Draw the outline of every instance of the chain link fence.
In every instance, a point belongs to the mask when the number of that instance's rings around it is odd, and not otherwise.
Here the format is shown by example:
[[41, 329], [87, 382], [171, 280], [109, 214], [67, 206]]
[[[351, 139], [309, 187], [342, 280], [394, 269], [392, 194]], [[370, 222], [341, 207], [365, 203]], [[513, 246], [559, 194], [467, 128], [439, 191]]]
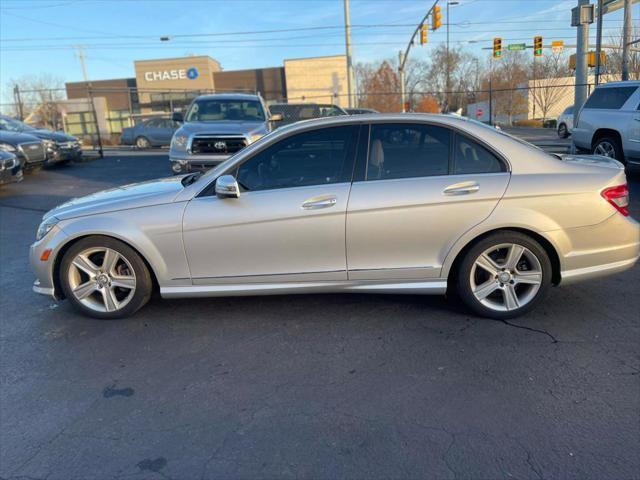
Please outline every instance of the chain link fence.
[[[554, 80], [534, 81], [512, 88], [489, 88], [459, 91], [426, 90], [406, 92], [404, 106], [398, 90], [358, 92], [350, 102], [347, 94], [332, 93], [333, 103], [327, 103], [327, 94], [294, 98], [284, 98], [267, 101], [271, 114], [280, 114], [283, 118], [276, 125], [283, 125], [306, 119], [339, 115], [347, 113], [340, 105], [352, 104], [356, 109], [370, 109], [381, 112], [399, 112], [403, 110], [410, 112], [441, 113], [443, 105], [451, 105], [449, 111], [484, 122], [509, 126], [515, 125], [552, 127], [556, 118], [573, 103], [576, 83]], [[67, 89], [52, 89], [37, 91], [15, 91], [14, 102], [0, 104], [0, 110], [3, 114], [22, 119], [31, 125], [63, 130], [82, 139], [85, 144], [100, 150], [103, 145], [119, 145], [121, 130], [153, 117], [169, 117], [175, 110], [184, 112], [193, 99], [200, 95], [215, 93], [230, 93], [230, 91], [198, 90], [161, 90], [130, 88], [87, 88], [81, 96], [67, 97]], [[234, 90], [233, 93], [256, 93], [260, 92]], [[595, 84], [583, 84], [591, 92]]]

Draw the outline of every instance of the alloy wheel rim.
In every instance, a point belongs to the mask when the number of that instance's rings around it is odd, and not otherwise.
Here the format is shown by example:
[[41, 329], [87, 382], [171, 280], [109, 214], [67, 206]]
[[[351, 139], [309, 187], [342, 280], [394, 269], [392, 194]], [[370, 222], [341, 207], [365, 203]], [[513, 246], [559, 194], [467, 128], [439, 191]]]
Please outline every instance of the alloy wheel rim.
[[596, 147], [594, 153], [611, 158], [615, 158], [615, 149], [613, 145], [611, 143], [607, 142], [600, 142]]
[[112, 249], [104, 247], [97, 247], [84, 250], [76, 255], [69, 266], [68, 275], [68, 282], [72, 293], [77, 301], [89, 309], [99, 312], [113, 312], [124, 308], [131, 300], [135, 294], [136, 286], [135, 272], [130, 262], [120, 253]]
[[513, 243], [504, 243], [492, 247], [486, 250], [476, 259], [471, 270], [470, 277], [471, 290], [476, 299], [484, 306], [495, 311], [512, 311], [523, 307], [534, 299], [542, 284], [542, 269], [540, 261], [532, 251], [521, 245]]

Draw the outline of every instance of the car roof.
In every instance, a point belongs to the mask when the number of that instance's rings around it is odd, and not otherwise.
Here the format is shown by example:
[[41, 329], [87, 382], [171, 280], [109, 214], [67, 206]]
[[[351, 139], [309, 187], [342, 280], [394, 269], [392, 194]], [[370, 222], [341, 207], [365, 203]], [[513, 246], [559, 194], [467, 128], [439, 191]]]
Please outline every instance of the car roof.
[[627, 81], [613, 81], [598, 85], [596, 88], [600, 88], [621, 87], [625, 86], [630, 87], [636, 87], [640, 86], [640, 80], [629, 80]]
[[212, 94], [207, 94], [198, 96], [195, 100], [209, 99], [236, 100], [259, 100], [260, 96], [256, 94], [240, 93], [216, 93]]

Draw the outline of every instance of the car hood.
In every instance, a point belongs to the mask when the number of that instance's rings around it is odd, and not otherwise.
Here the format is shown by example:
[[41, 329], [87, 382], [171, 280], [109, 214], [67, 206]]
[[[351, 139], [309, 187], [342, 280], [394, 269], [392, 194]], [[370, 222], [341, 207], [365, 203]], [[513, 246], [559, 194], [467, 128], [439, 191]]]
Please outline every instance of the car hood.
[[127, 185], [97, 192], [83, 197], [75, 198], [56, 207], [45, 214], [44, 219], [55, 217], [61, 220], [82, 216], [111, 212], [120, 210], [137, 208], [168, 203], [172, 202], [175, 197], [183, 188], [181, 181], [185, 175], [165, 178]]
[[0, 130], [0, 142], [8, 143], [14, 145], [22, 143], [33, 142], [38, 142], [40, 139], [32, 135], [18, 132], [11, 132], [4, 130]]
[[264, 134], [268, 131], [266, 122], [246, 121], [218, 121], [214, 122], [188, 122], [183, 124], [176, 133], [176, 135], [183, 134], [183, 135], [200, 134], [214, 134], [231, 135], [236, 134], [245, 135]]
[[43, 139], [52, 140], [58, 142], [66, 142], [78, 140], [72, 136], [62, 132], [54, 132], [49, 130], [43, 129], [36, 129], [38, 130], [29, 131], [29, 134], [37, 137]]

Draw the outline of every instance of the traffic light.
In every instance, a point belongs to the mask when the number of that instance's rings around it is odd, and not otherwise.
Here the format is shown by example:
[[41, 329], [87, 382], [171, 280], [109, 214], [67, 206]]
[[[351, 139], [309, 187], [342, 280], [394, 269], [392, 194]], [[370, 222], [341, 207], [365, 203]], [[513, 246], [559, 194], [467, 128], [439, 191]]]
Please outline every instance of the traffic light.
[[442, 26], [442, 17], [441, 8], [438, 4], [433, 7], [432, 16], [432, 30], [436, 31], [435, 30]]
[[426, 25], [422, 24], [420, 28], [420, 43], [421, 45], [425, 45], [427, 43], [428, 39], [428, 29]]
[[534, 39], [534, 57], [538, 57], [543, 56], [543, 37], [541, 36], [535, 36]]
[[496, 58], [501, 58], [502, 56], [502, 40], [500, 37], [496, 37], [493, 41], [493, 57]]

